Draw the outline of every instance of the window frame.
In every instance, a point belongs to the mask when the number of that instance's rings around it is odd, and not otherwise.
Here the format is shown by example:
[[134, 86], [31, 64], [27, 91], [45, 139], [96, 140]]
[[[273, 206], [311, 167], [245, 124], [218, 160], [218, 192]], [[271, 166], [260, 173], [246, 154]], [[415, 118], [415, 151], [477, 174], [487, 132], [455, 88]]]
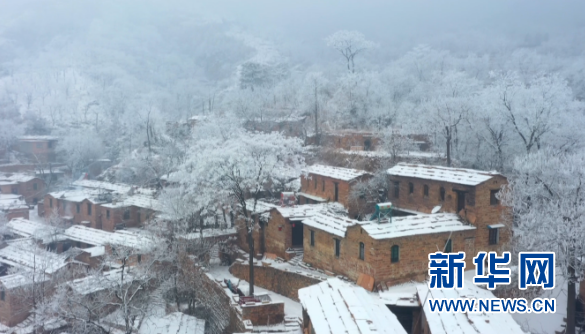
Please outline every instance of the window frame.
[[393, 245], [391, 248], [391, 263], [398, 263], [400, 260], [400, 246], [398, 245]]
[[81, 207], [79, 203], [76, 203], [76, 213], [79, 214], [80, 214], [81, 210]]
[[428, 198], [429, 196], [429, 186], [425, 184], [424, 186], [423, 184], [423, 197]]
[[490, 230], [489, 228], [488, 239], [488, 244], [491, 245], [498, 245], [499, 243], [499, 228], [491, 228]]
[[91, 203], [87, 203], [87, 212], [88, 216], [92, 216], [92, 207]]
[[334, 238], [334, 256], [337, 258], [341, 257], [340, 256], [340, 239]]
[[410, 182], [409, 183], [409, 195], [413, 194], [414, 192], [414, 183]]
[[500, 204], [500, 200], [496, 197], [497, 193], [501, 192], [500, 191], [498, 188], [497, 190], [491, 189], [490, 192], [490, 206], [497, 206]]
[[313, 247], [314, 247], [315, 243], [315, 234], [314, 230], [310, 230], [310, 246]]
[[446, 191], [444, 187], [440, 187], [439, 192], [439, 198], [440, 202], [444, 202], [445, 200]]
[[361, 260], [365, 261], [365, 244], [363, 242], [359, 242], [359, 247], [358, 258]]
[[399, 198], [400, 188], [400, 182], [398, 181], [394, 181], [394, 196], [395, 198]]

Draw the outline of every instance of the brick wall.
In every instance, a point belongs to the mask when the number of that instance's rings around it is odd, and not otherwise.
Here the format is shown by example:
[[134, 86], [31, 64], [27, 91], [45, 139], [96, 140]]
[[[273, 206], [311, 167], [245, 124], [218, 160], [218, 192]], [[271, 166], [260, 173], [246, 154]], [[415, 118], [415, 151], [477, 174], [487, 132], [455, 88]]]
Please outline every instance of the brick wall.
[[[255, 285], [266, 289], [287, 297], [295, 301], [299, 301], [298, 294], [298, 290], [322, 282], [318, 279], [309, 277], [296, 273], [282, 270], [270, 267], [258, 266], [254, 266]], [[246, 264], [241, 264], [236, 262], [229, 269], [230, 273], [242, 280], [249, 281], [249, 266]]]
[[[474, 230], [461, 232], [429, 234], [382, 240], [373, 240], [359, 225], [348, 228], [345, 239], [320, 230], [305, 226], [304, 241], [304, 261], [314, 267], [340, 274], [356, 281], [361, 273], [374, 277], [376, 283], [383, 282], [392, 285], [412, 280], [422, 281], [426, 278], [428, 270], [428, 254], [443, 248], [449, 236], [452, 241], [453, 252], [466, 251], [473, 242], [475, 234]], [[398, 244], [400, 252], [399, 261], [395, 263], [391, 263], [391, 248], [391, 247]], [[334, 238], [340, 239], [340, 257], [335, 257]], [[364, 260], [359, 259], [359, 246], [360, 242], [364, 243], [365, 249], [365, 255]], [[315, 246], [310, 245], [310, 230], [315, 232]], [[467, 268], [472, 268], [472, 258], [467, 256], [466, 261]]]
[[270, 219], [265, 229], [265, 234], [266, 252], [273, 253], [284, 259], [287, 256], [285, 252], [288, 248], [292, 247], [292, 226], [288, 219], [284, 218], [276, 209], [272, 209], [270, 213]]
[[16, 325], [24, 320], [28, 317], [30, 309], [24, 304], [22, 296], [18, 294], [13, 293], [13, 290], [9, 290], [5, 292], [5, 301], [0, 300], [0, 322], [5, 325], [11, 327]]
[[4, 212], [8, 221], [9, 221], [15, 218], [23, 218], [28, 220], [29, 218], [29, 212], [28, 208], [13, 208], [15, 209], [10, 209], [5, 212]]
[[[339, 180], [324, 176], [316, 175], [311, 173], [307, 177], [303, 175], [301, 177], [301, 192], [323, 198], [331, 202], [335, 202], [335, 183], [337, 183], [338, 191], [338, 198], [337, 202], [341, 203], [344, 207], [348, 209], [350, 217], [352, 217], [359, 212], [359, 203], [350, 200], [349, 197], [353, 184], [367, 180], [370, 176], [365, 175], [348, 182], [348, 181]], [[309, 202], [301, 200], [300, 204], [305, 204]]]
[[25, 182], [20, 182], [12, 184], [8, 184], [0, 186], [0, 193], [7, 194], [17, 194], [22, 195], [25, 200], [27, 204], [32, 204], [38, 201], [42, 201], [44, 195], [46, 191], [46, 186], [44, 180], [38, 178], [34, 178], [29, 181]]
[[356, 146], [360, 147], [364, 150], [374, 151], [380, 144], [381, 141], [380, 138], [372, 133], [350, 132], [344, 132], [346, 133], [325, 134], [323, 137], [322, 145], [338, 149], [350, 150], [350, 148]]
[[249, 305], [242, 305], [242, 318], [245, 320], [250, 320], [254, 326], [264, 326], [282, 323], [284, 320], [284, 302], [272, 302], [267, 304], [260, 303], [256, 303]]
[[[466, 192], [465, 199], [465, 210], [458, 213], [477, 228], [476, 232], [475, 251], [501, 251], [502, 247], [511, 239], [511, 227], [500, 228], [499, 244], [489, 246], [489, 231], [487, 226], [502, 223], [509, 225], [511, 220], [509, 209], [500, 204], [496, 205], [490, 205], [490, 191], [499, 189], [508, 182], [504, 176], [495, 176], [491, 179], [475, 187], [443, 182], [413, 178], [390, 176], [389, 180], [390, 184], [388, 198], [396, 207], [428, 213], [436, 206], [441, 205], [443, 212], [457, 213], [458, 190]], [[399, 182], [399, 197], [395, 197], [395, 181]], [[429, 188], [428, 196], [424, 196], [424, 188], [425, 184]], [[445, 189], [444, 201], [441, 201], [441, 188]], [[413, 183], [413, 191], [411, 194], [409, 183]]]

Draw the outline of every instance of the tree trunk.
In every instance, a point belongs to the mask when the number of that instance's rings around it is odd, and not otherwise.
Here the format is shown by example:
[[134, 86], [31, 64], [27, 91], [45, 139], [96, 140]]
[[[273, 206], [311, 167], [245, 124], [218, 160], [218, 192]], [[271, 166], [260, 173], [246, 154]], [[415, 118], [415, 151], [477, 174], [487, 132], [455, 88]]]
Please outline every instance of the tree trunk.
[[567, 312], [566, 334], [575, 334], [575, 323], [576, 313], [575, 296], [576, 292], [575, 279], [575, 270], [573, 266], [569, 265], [568, 271], [569, 275], [568, 286]]
[[248, 235], [249, 257], [249, 296], [253, 296], [254, 294], [254, 247], [253, 230], [252, 228], [248, 228]]
[[318, 127], [318, 111], [319, 107], [318, 105], [317, 86], [315, 81], [315, 87], [314, 91], [315, 99], [315, 109], [314, 113], [315, 121], [315, 145], [318, 146], [320, 145], [320, 137]]
[[448, 126], [445, 127], [446, 133], [446, 148], [447, 162], [447, 166], [450, 167], [451, 167], [451, 137], [450, 130]]

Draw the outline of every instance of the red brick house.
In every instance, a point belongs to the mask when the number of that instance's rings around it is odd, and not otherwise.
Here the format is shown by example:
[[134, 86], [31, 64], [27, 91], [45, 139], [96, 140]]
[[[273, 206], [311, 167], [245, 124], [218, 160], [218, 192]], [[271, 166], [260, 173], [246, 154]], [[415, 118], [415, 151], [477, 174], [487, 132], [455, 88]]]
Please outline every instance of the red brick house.
[[122, 228], [142, 226], [144, 222], [149, 220], [158, 209], [159, 203], [153, 196], [153, 191], [149, 189], [138, 188], [127, 185], [88, 180], [81, 180], [73, 183], [79, 189], [48, 193], [44, 199], [44, 209], [46, 217], [50, 217], [55, 212], [61, 217], [70, 220], [74, 223], [98, 229], [109, 231]]
[[56, 159], [56, 148], [58, 140], [58, 137], [50, 136], [20, 136], [18, 139], [14, 149], [23, 154], [36, 163], [54, 162]]
[[7, 220], [9, 221], [15, 218], [22, 218], [29, 219], [29, 208], [21, 195], [5, 194], [0, 194], [0, 212], [2, 212]]
[[301, 192], [297, 193], [300, 204], [311, 204], [327, 202], [339, 202], [347, 209], [351, 218], [357, 214], [360, 203], [351, 200], [349, 196], [353, 186], [357, 183], [366, 180], [373, 176], [365, 171], [353, 169], [320, 165], [314, 165], [306, 168], [301, 178]]
[[262, 239], [265, 243], [262, 248], [267, 252], [275, 254], [284, 259], [289, 260], [304, 249], [304, 220], [320, 212], [328, 212], [329, 210], [337, 212], [342, 212], [346, 210], [338, 203], [322, 204], [308, 204], [291, 206], [285, 207], [281, 206], [277, 206], [270, 210], [270, 217], [264, 229], [265, 236]]
[[[368, 275], [374, 278], [375, 283], [382, 283], [392, 285], [412, 280], [424, 280], [428, 271], [428, 254], [443, 249], [447, 252], [471, 251], [476, 228], [462, 220], [458, 215], [446, 213], [394, 217], [378, 221], [359, 221], [332, 214], [319, 213], [304, 220], [304, 261], [315, 267], [345, 276], [355, 281], [362, 274]], [[466, 257], [467, 267], [472, 267], [472, 257]]]
[[42, 199], [46, 191], [45, 181], [33, 175], [18, 173], [2, 173], [0, 176], [0, 194], [13, 194], [22, 195], [27, 204], [35, 204]]
[[467, 169], [425, 165], [401, 163], [387, 170], [389, 182], [388, 200], [392, 202], [395, 208], [425, 213], [442, 212], [456, 213], [477, 228], [475, 244], [475, 251], [497, 251], [510, 240], [511, 236], [509, 209], [501, 204], [497, 196], [502, 186], [508, 183], [504, 176], [496, 172], [489, 172]]

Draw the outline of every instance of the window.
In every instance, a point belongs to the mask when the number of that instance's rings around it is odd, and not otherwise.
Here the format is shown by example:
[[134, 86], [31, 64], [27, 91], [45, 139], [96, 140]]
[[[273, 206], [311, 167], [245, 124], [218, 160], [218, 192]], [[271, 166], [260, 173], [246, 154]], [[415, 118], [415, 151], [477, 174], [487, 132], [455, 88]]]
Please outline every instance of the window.
[[397, 245], [395, 245], [391, 247], [391, 262], [394, 263], [399, 262], [399, 246]]
[[334, 244], [335, 250], [334, 248], [335, 253], [335, 257], [339, 257], [340, 255], [340, 240], [338, 239], [334, 239]]
[[131, 210], [127, 209], [124, 211], [123, 218], [125, 220], [126, 220], [130, 219], [130, 211]]
[[138, 255], [137, 256], [137, 262], [140, 263], [141, 263], [142, 257], [140, 254]]
[[442, 203], [445, 199], [445, 191], [444, 187], [441, 187], [439, 192], [440, 196], [440, 200]]
[[359, 245], [359, 258], [360, 260], [364, 260], [365, 258], [365, 246], [363, 242], [360, 242]]
[[53, 200], [51, 199], [49, 199], [49, 204], [50, 208], [53, 208]]
[[451, 253], [452, 251], [452, 241], [453, 240], [449, 239], [446, 241], [445, 248], [444, 252], [447, 253]]
[[315, 242], [315, 238], [314, 231], [312, 230], [310, 230], [310, 246], [314, 246]]
[[335, 197], [334, 201], [337, 202], [338, 202], [339, 193], [338, 190], [338, 184], [336, 181], [334, 184], [334, 199]]
[[412, 194], [414, 191], [414, 184], [410, 182], [409, 185], [409, 194]]
[[76, 213], [79, 214], [80, 212], [80, 204], [76, 204]]
[[12, 194], [18, 194], [18, 188], [16, 187], [11, 187], [11, 190]]
[[38, 148], [42, 148], [42, 143], [36, 143], [36, 147]]
[[399, 182], [395, 181], [394, 184], [394, 196], [395, 198], [399, 198]]
[[140, 222], [141, 220], [141, 213], [139, 212], [137, 212], [137, 222]]
[[106, 215], [107, 219], [110, 219], [110, 211], [108, 210], [106, 210]]
[[0, 300], [5, 301], [5, 292], [6, 291], [2, 290], [0, 292]]
[[37, 183], [33, 183], [33, 190], [38, 190], [38, 184]]
[[493, 229], [489, 229], [489, 245], [497, 245], [499, 242], [499, 229], [497, 228], [491, 228]]
[[92, 207], [91, 203], [87, 203], [87, 211], [89, 216], [93, 215], [92, 214]]
[[429, 187], [428, 185], [424, 185], [423, 190], [423, 195], [424, 197], [428, 197], [429, 195]]
[[490, 205], [494, 206], [495, 205], [499, 205], [499, 200], [496, 196], [499, 191], [500, 190], [490, 190]]
[[322, 180], [322, 190], [324, 193], [325, 189], [325, 182], [326, 181]]
[[313, 177], [314, 181], [314, 189], [318, 188], [317, 187], [317, 179], [314, 175]]

